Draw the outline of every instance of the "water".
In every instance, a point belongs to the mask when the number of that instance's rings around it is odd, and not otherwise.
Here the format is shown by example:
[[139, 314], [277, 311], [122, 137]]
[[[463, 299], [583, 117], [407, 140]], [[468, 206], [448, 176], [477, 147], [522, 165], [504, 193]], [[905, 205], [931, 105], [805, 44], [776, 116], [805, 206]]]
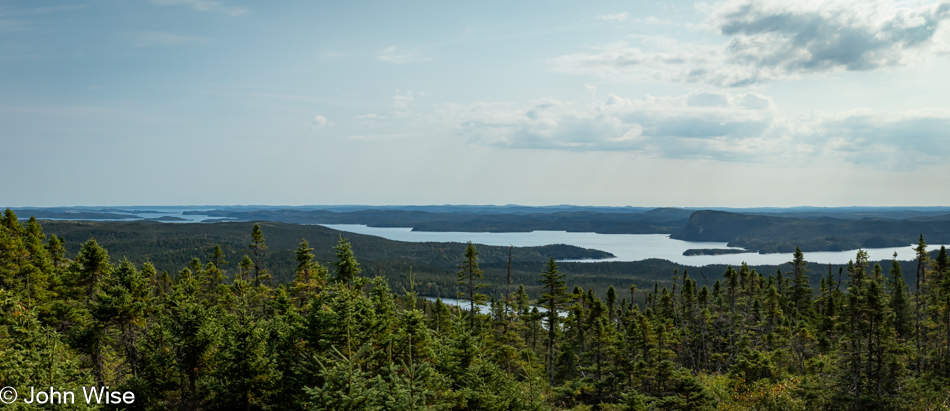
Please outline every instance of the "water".
[[[470, 305], [468, 300], [460, 300], [453, 298], [441, 298], [442, 303], [451, 306], [456, 307], [460, 305], [459, 303], [461, 302], [461, 306], [463, 310], [468, 310]], [[488, 314], [491, 312], [491, 308], [489, 304], [484, 304], [486, 305], [478, 306], [477, 308], [480, 314]], [[433, 303], [437, 301], [437, 297], [422, 297], [425, 299]]]
[[[461, 308], [467, 311], [470, 306], [469, 300], [460, 300], [453, 298], [441, 298], [443, 304], [455, 307], [459, 306], [459, 302], [461, 302]], [[487, 304], [477, 307], [480, 314], [491, 314], [491, 308], [490, 304], [486, 303]], [[532, 305], [531, 307], [537, 308], [542, 313], [548, 312], [546, 308]], [[437, 297], [422, 297], [433, 303], [437, 301]], [[557, 313], [559, 317], [566, 317], [568, 312], [562, 311]]]
[[[745, 262], [751, 265], [775, 265], [792, 261], [792, 253], [759, 254], [750, 252], [724, 255], [682, 256], [683, 252], [689, 249], [738, 249], [719, 242], [693, 242], [671, 239], [665, 234], [606, 234], [557, 231], [541, 231], [510, 233], [429, 232], [413, 231], [409, 228], [375, 227], [352, 224], [324, 224], [323, 226], [341, 231], [378, 236], [392, 240], [414, 242], [464, 242], [471, 241], [476, 244], [499, 246], [539, 246], [553, 244], [565, 244], [605, 251], [615, 254], [615, 258], [588, 261], [638, 261], [651, 258], [665, 259], [682, 265], [699, 266], [714, 264], [728, 264], [737, 265]], [[855, 258], [857, 250], [835, 252], [805, 252], [806, 260], [813, 263], [828, 264], [844, 264]], [[866, 249], [871, 261], [890, 259], [896, 251], [900, 260], [913, 260], [916, 255], [912, 245], [904, 247]], [[930, 245], [928, 250], [939, 249], [940, 245]]]
[[165, 221], [160, 222], [175, 223], [197, 223], [202, 222], [212, 217], [203, 214], [191, 215], [184, 215], [183, 211], [206, 211], [215, 209], [217, 208], [192, 208], [170, 207], [130, 207], [126, 208], [114, 207], [106, 211], [92, 210], [85, 210], [83, 211], [134, 215], [137, 218], [111, 219], [96, 219], [92, 220], [69, 218], [52, 218], [44, 217], [45, 220], [75, 220], [98, 221], [137, 221], [149, 219], [155, 219], [163, 217], [175, 217], [183, 220]]

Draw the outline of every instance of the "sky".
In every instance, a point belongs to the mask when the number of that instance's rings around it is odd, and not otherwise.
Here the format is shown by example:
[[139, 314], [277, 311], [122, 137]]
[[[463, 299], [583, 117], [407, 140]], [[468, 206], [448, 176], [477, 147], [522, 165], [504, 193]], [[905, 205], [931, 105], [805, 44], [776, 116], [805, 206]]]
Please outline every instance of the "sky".
[[950, 206], [950, 3], [860, 0], [719, 2], [645, 1], [420, 2], [195, 0], [0, 1], [0, 206], [160, 205], [475, 204], [732, 207], [841, 206]]

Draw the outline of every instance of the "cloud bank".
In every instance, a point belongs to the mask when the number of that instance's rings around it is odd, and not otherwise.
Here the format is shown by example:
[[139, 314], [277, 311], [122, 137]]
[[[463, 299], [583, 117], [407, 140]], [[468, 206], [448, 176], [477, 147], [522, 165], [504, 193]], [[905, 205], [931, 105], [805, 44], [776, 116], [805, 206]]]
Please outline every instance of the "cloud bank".
[[805, 162], [838, 161], [856, 164], [875, 163], [889, 169], [903, 169], [939, 162], [950, 153], [950, 146], [944, 143], [950, 138], [950, 110], [887, 112], [864, 110], [830, 113], [817, 112], [797, 117], [783, 116], [769, 97], [753, 92], [700, 91], [675, 97], [646, 97], [635, 99], [612, 95], [589, 105], [544, 98], [522, 106], [509, 103], [452, 104], [437, 110], [437, 115], [474, 145], [508, 148], [584, 151], [626, 151], [653, 158], [699, 158], [733, 162]]
[[700, 11], [710, 16], [706, 23], [706, 29], [726, 36], [727, 44], [684, 44], [668, 38], [631, 38], [643, 44], [635, 46], [628, 40], [598, 47], [590, 51], [559, 56], [550, 61], [556, 71], [590, 74], [618, 80], [699, 83], [727, 87], [740, 87], [810, 73], [845, 71], [864, 71], [904, 65], [948, 50], [946, 21], [950, 16], [950, 3], [915, 6], [899, 2], [847, 0], [815, 2], [770, 1], [736, 1], [700, 6]]

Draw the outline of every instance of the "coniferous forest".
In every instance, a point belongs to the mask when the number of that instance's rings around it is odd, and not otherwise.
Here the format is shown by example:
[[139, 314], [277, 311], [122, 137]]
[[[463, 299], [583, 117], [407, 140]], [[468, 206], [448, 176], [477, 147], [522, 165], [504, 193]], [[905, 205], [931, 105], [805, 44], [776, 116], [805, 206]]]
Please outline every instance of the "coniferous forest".
[[[746, 265], [726, 268], [711, 286], [701, 285], [686, 271], [669, 273], [670, 281], [640, 290], [633, 283], [612, 285], [604, 290], [572, 288], [554, 259], [538, 264], [533, 284], [504, 283], [501, 298], [487, 296], [477, 248], [471, 244], [456, 258], [459, 307], [421, 298], [412, 281], [396, 290], [385, 279], [362, 267], [349, 242], [340, 238], [332, 264], [319, 264], [306, 240], [299, 242], [289, 274], [266, 270], [267, 233], [257, 225], [247, 235], [247, 245], [239, 261], [228, 261], [219, 246], [197, 255], [177, 272], [158, 272], [152, 264], [113, 259], [93, 238], [83, 242], [77, 253], [70, 253], [57, 233], [46, 233], [34, 217], [23, 223], [8, 208], [0, 221], [0, 387], [14, 387], [20, 396], [11, 409], [49, 408], [55, 405], [26, 404], [32, 388], [77, 391], [74, 408], [213, 410], [217, 409], [410, 410], [679, 410], [946, 409], [950, 402], [950, 259], [943, 248], [932, 258], [921, 235], [914, 274], [906, 276], [897, 260], [887, 267], [871, 263], [861, 250], [842, 271], [809, 266], [799, 250], [788, 271], [760, 272]], [[85, 404], [81, 386], [134, 393], [134, 403]], [[538, 298], [530, 298], [525, 285], [540, 290]]]

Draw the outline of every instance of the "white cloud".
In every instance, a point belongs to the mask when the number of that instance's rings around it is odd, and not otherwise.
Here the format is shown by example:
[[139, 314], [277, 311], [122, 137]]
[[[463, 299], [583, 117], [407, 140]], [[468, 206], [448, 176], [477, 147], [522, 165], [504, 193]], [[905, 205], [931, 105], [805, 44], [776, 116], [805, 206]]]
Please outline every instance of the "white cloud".
[[203, 11], [221, 13], [230, 16], [239, 16], [249, 13], [246, 8], [235, 6], [229, 6], [220, 1], [210, 0], [149, 0], [154, 4], [165, 6], [180, 5], [185, 5], [196, 11]]
[[597, 87], [593, 85], [588, 85], [590, 84], [586, 85], [585, 86], [585, 87], [588, 91], [590, 95], [591, 100], [594, 101], [592, 100], [596, 97], [596, 93]]
[[795, 117], [783, 115], [769, 97], [753, 92], [696, 91], [683, 96], [631, 99], [611, 94], [605, 99], [586, 104], [550, 99], [541, 99], [526, 105], [503, 103], [450, 104], [436, 110], [435, 117], [467, 138], [470, 144], [505, 148], [632, 152], [647, 157], [670, 158], [699, 158], [730, 162], [774, 162], [778, 164], [842, 162], [853, 163], [871, 163], [884, 169], [905, 169], [938, 162], [950, 154], [950, 110], [887, 112], [863, 110], [829, 113], [811, 113]]
[[30, 17], [49, 14], [79, 10], [87, 8], [87, 4], [75, 4], [73, 5], [64, 5], [29, 8], [17, 8], [0, 5], [0, 31], [14, 31], [26, 29], [35, 26], [35, 20]]
[[[648, 16], [641, 18], [635, 18], [631, 19], [632, 22], [637, 23], [655, 25], [670, 25], [675, 24], [672, 20], [660, 18], [655, 16]], [[693, 27], [693, 24], [683, 24], [683, 26], [689, 27]]]
[[765, 144], [763, 134], [773, 125], [774, 111], [769, 107], [762, 109], [751, 109], [738, 104], [745, 98], [744, 94], [723, 95], [719, 105], [697, 107], [689, 103], [695, 96], [664, 97], [660, 98], [649, 96], [639, 99], [630, 99], [611, 94], [604, 100], [584, 105], [552, 99], [541, 99], [523, 108], [510, 103], [484, 103], [446, 108], [441, 114], [455, 122], [460, 133], [467, 136], [473, 144], [500, 147], [562, 149], [578, 151], [632, 151], [660, 157], [704, 157], [728, 159], [753, 150], [761, 150]]
[[321, 115], [315, 115], [312, 120], [311, 128], [314, 129], [325, 128], [325, 127], [334, 125], [334, 123], [330, 122], [327, 118]]
[[613, 81], [687, 83], [703, 83], [720, 86], [731, 87], [747, 85], [767, 79], [772, 79], [777, 76], [771, 71], [725, 63], [726, 59], [722, 47], [718, 46], [683, 43], [670, 38], [637, 36], [638, 41], [642, 46], [633, 46], [626, 41], [609, 44], [595, 48], [594, 52], [563, 55], [549, 60], [555, 71], [591, 75]]
[[423, 57], [414, 52], [410, 52], [400, 51], [397, 46], [391, 46], [384, 49], [377, 55], [377, 60], [385, 62], [399, 65], [430, 61], [433, 59], [429, 58]]
[[799, 140], [816, 148], [816, 152], [831, 153], [836, 157], [852, 163], [873, 163], [889, 169], [909, 169], [920, 165], [942, 163], [950, 153], [950, 145], [945, 144], [950, 138], [950, 110], [916, 110], [894, 111], [857, 109], [835, 113], [814, 113], [798, 122], [793, 130]]
[[618, 22], [627, 20], [629, 16], [629, 12], [621, 12], [613, 14], [602, 15], [597, 18], [608, 21], [616, 21]]
[[22, 9], [4, 8], [0, 7], [0, 16], [9, 15], [38, 15], [61, 12], [64, 11], [71, 11], [83, 9], [89, 6], [86, 4], [76, 4], [72, 5], [63, 5]]
[[613, 80], [632, 81], [658, 81], [676, 83], [700, 83], [728, 87], [745, 86], [809, 73], [870, 70], [905, 65], [950, 51], [950, 31], [944, 21], [950, 18], [950, 3], [910, 7], [906, 4], [880, 0], [837, 0], [817, 2], [768, 1], [734, 1], [700, 6], [701, 12], [710, 16], [706, 23], [707, 29], [726, 36], [727, 43], [715, 44], [683, 43], [669, 38], [630, 36], [631, 40], [604, 45], [585, 52], [563, 55], [549, 60], [556, 71], [595, 75]]
[[393, 104], [396, 116], [403, 116], [407, 115], [410, 110], [410, 106], [415, 100], [415, 98], [412, 90], [407, 90], [404, 94], [400, 90], [396, 90], [396, 93], [393, 98]]
[[207, 44], [210, 40], [204, 37], [187, 35], [169, 32], [159, 32], [146, 32], [132, 33], [133, 43], [135, 47], [154, 47], [171, 46], [193, 44]]
[[918, 53], [932, 51], [933, 39], [944, 20], [950, 17], [950, 4], [946, 3], [911, 8], [897, 1], [838, 0], [819, 2], [755, 1], [729, 1], [714, 9], [710, 23], [721, 33], [732, 38], [727, 50], [732, 60], [740, 64], [776, 69], [784, 73], [838, 70], [869, 70], [903, 64]]
[[414, 134], [398, 133], [393, 134], [366, 134], [352, 135], [345, 137], [346, 139], [355, 140], [371, 141], [388, 140], [412, 137]]

